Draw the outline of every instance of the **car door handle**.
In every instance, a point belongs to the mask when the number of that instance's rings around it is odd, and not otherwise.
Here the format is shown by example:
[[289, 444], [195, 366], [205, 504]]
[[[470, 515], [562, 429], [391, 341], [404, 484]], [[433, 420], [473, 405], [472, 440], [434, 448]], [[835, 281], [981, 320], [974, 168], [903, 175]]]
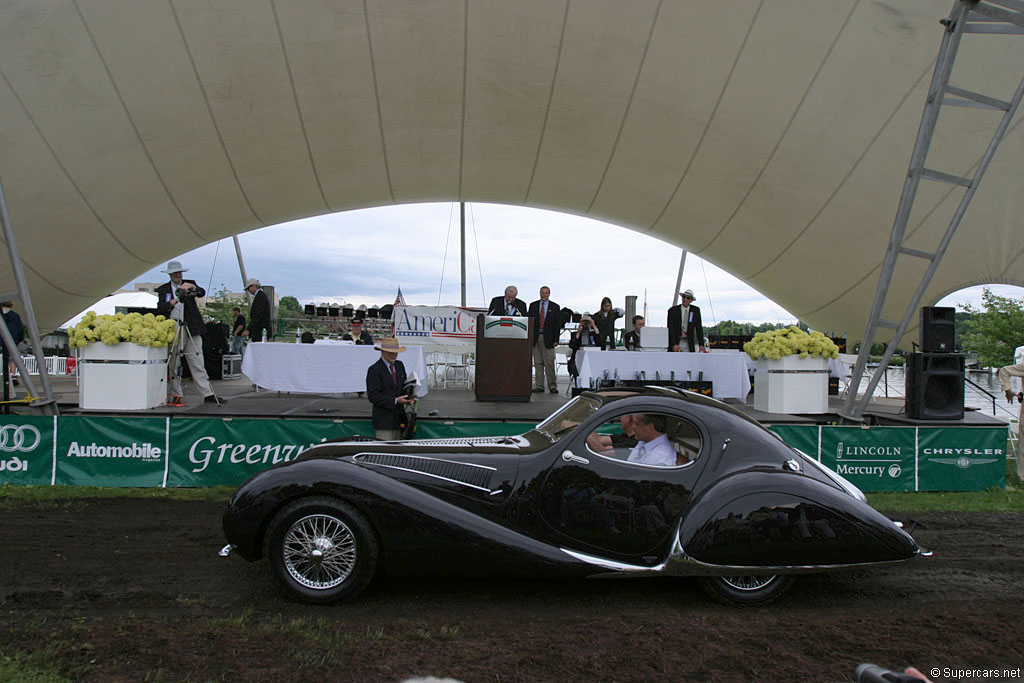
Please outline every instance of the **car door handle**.
[[577, 456], [569, 450], [565, 450], [562, 454], [562, 459], [567, 462], [574, 462], [584, 464], [589, 464], [589, 460], [585, 458]]

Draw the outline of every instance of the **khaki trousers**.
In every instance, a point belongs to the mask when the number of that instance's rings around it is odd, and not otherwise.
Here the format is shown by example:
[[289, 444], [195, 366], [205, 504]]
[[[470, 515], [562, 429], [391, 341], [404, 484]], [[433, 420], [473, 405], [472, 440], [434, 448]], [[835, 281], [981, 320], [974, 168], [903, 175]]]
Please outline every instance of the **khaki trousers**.
[[181, 330], [181, 337], [179, 338], [180, 348], [176, 354], [173, 350], [169, 360], [171, 376], [171, 393], [182, 397], [181, 378], [177, 371], [177, 365], [182, 355], [188, 364], [195, 387], [201, 396], [205, 397], [213, 394], [207, 373], [205, 369], [201, 335], [192, 336], [188, 334], [186, 330]]
[[554, 389], [558, 387], [555, 372], [555, 350], [546, 347], [542, 336], [538, 336], [533, 346], [533, 354], [535, 373], [535, 386], [542, 389], [545, 388], [545, 376], [546, 376], [548, 388]]

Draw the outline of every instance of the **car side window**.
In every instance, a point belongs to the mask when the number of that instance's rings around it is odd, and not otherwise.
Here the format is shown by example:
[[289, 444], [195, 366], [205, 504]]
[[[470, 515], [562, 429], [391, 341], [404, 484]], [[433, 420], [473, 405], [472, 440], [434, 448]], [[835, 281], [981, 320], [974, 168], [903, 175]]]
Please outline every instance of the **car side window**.
[[[617, 460], [626, 460], [631, 450], [636, 444], [636, 439], [632, 435], [630, 425], [631, 416], [627, 415], [614, 418], [601, 424], [587, 436], [586, 441], [587, 448], [595, 454], [604, 457]], [[623, 423], [623, 417], [626, 424], [624, 430]]]
[[[701, 452], [702, 442], [700, 431], [693, 423], [673, 415], [658, 413], [626, 414], [612, 419], [600, 425], [587, 436], [586, 445], [591, 452], [601, 457], [643, 465], [665, 467], [681, 467], [697, 460]], [[637, 448], [640, 441], [644, 444]]]
[[668, 430], [667, 435], [671, 444], [677, 455], [677, 466], [685, 465], [695, 461], [699, 458], [702, 447], [702, 441], [700, 433], [696, 426], [690, 422], [680, 418], [670, 417], [668, 423]]

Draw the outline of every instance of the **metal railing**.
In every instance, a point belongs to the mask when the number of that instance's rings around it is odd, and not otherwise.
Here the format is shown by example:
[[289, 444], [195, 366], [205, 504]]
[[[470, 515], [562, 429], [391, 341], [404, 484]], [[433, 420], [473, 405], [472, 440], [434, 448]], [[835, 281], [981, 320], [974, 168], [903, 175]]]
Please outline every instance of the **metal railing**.
[[[60, 375], [75, 374], [77, 366], [75, 359], [61, 356], [45, 356], [46, 370], [49, 375]], [[39, 369], [36, 357], [31, 355], [23, 355], [22, 360], [29, 375], [39, 375]], [[15, 375], [19, 374], [16, 369]]]

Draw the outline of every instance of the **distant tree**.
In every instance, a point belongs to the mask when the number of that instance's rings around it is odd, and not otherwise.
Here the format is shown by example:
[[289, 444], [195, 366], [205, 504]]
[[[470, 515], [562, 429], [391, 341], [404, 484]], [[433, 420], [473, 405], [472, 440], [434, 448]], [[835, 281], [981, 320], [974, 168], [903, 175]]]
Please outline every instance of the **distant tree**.
[[207, 295], [203, 312], [207, 320], [215, 320], [232, 326], [234, 319], [231, 309], [235, 306], [239, 307], [244, 314], [248, 315], [248, 303], [244, 296], [232, 296], [223, 283], [215, 293]]
[[977, 351], [979, 355], [979, 364], [983, 366], [996, 367], [1012, 364], [1014, 349], [1024, 343], [1024, 300], [998, 296], [986, 288], [982, 295], [982, 311], [969, 304], [961, 304], [962, 309], [973, 316], [965, 324], [966, 329], [962, 335], [962, 348], [966, 351]]
[[295, 296], [282, 296], [279, 301], [279, 317], [286, 318], [294, 318], [303, 316], [303, 307], [299, 302]]

